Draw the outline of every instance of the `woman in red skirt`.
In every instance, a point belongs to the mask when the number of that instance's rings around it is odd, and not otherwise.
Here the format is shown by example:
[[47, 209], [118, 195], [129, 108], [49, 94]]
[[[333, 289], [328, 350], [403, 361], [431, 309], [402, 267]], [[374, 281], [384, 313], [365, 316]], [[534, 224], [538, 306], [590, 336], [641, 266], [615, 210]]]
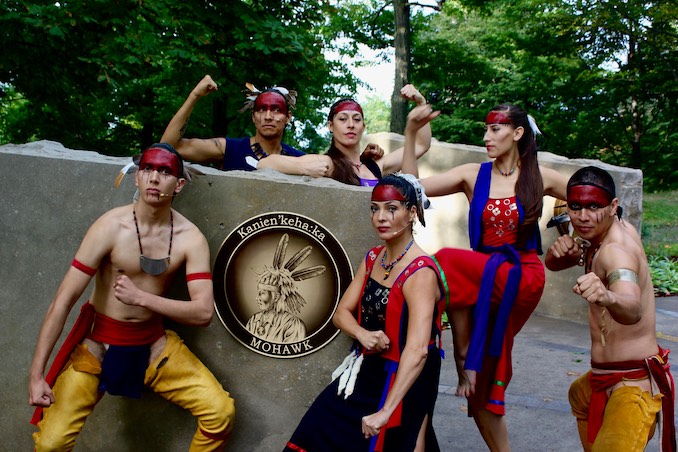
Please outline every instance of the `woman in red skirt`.
[[[544, 267], [537, 255], [542, 253], [538, 222], [542, 210], [544, 194], [565, 199], [566, 178], [554, 170], [539, 166], [537, 159], [537, 135], [539, 131], [533, 118], [520, 108], [512, 105], [500, 105], [493, 108], [486, 117], [484, 140], [490, 162], [461, 165], [420, 181], [430, 197], [463, 192], [469, 201], [469, 233], [472, 250], [445, 248], [434, 254], [446, 283], [447, 313], [453, 327], [455, 356], [459, 379], [457, 395], [469, 398], [469, 410], [490, 450], [505, 451], [510, 449], [505, 421], [504, 392], [511, 378], [511, 352], [514, 338], [536, 307], [544, 288]], [[416, 130], [436, 116], [425, 106], [412, 109], [407, 127], [403, 171], [418, 175], [413, 145]]]

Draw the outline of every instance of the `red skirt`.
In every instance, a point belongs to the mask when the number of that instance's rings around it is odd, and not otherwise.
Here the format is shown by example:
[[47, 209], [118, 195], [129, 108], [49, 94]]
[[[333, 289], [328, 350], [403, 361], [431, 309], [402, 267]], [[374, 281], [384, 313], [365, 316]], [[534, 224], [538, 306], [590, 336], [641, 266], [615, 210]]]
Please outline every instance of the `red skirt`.
[[[469, 402], [480, 404], [496, 414], [505, 415], [504, 392], [512, 376], [512, 368], [511, 353], [515, 336], [522, 328], [536, 308], [544, 290], [545, 280], [544, 266], [535, 252], [524, 252], [520, 254], [522, 273], [518, 293], [509, 317], [500, 358], [486, 357], [482, 370], [478, 375], [477, 384], [481, 387], [491, 387], [490, 391], [475, 391], [478, 398]], [[484, 268], [491, 255], [465, 249], [443, 248], [434, 255], [445, 275], [448, 291], [448, 311], [473, 307], [477, 300]], [[499, 307], [510, 270], [514, 265], [505, 261], [497, 270], [491, 300], [491, 312], [495, 314]], [[490, 321], [492, 327], [492, 315]]]

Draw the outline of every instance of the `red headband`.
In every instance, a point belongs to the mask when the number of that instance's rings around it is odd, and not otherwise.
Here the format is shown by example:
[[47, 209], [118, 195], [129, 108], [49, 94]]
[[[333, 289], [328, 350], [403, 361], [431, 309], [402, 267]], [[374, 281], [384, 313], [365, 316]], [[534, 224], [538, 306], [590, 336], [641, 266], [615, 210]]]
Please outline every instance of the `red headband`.
[[497, 111], [490, 111], [486, 118], [486, 124], [512, 124], [512, 122], [508, 116], [505, 113]]
[[392, 201], [394, 200], [399, 201], [407, 202], [407, 198], [401, 193], [392, 185], [379, 185], [373, 189], [371, 200], [379, 202]]
[[360, 105], [356, 102], [352, 100], [341, 101], [336, 107], [335, 105], [334, 112], [335, 115], [342, 111], [357, 111], [364, 116], [363, 111]]
[[567, 192], [568, 203], [577, 203], [581, 205], [585, 205], [596, 204], [601, 207], [606, 207], [611, 203], [614, 197], [607, 191], [596, 185], [586, 184], [579, 185], [570, 186]]

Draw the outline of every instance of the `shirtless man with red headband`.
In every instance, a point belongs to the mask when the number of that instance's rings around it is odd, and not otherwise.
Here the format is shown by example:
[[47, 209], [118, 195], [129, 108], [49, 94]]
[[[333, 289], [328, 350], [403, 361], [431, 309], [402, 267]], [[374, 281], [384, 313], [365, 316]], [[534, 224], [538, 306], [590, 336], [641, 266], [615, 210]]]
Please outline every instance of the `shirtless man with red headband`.
[[662, 451], [676, 451], [674, 419], [674, 389], [668, 361], [668, 351], [660, 348], [656, 342], [655, 299], [646, 256], [638, 233], [633, 227], [621, 221], [621, 208], [615, 194], [614, 181], [607, 171], [594, 167], [587, 167], [576, 171], [567, 184], [567, 211], [577, 236], [576, 240], [568, 235], [560, 236], [548, 251], [545, 263], [550, 270], [557, 271], [577, 265], [584, 266], [584, 275], [578, 278], [573, 291], [588, 302], [591, 340], [591, 371], [574, 381], [569, 390], [569, 398], [584, 450], [603, 451], [642, 451], [653, 434], [658, 420]]
[[[190, 351], [175, 333], [163, 328], [163, 316], [186, 325], [204, 326], [210, 323], [214, 311], [208, 242], [198, 228], [182, 215], [171, 208], [172, 199], [181, 192], [186, 182], [182, 159], [172, 147], [166, 144], [155, 144], [145, 150], [136, 162], [139, 167], [134, 179], [139, 193], [137, 202], [110, 210], [94, 222], [87, 232], [48, 310], [40, 331], [29, 375], [29, 403], [37, 407], [32, 421], [40, 430], [33, 434], [36, 450], [72, 450], [88, 416], [105, 393], [139, 398], [145, 386], [197, 416], [198, 425], [190, 450], [222, 450], [232, 428], [235, 409], [233, 400], [214, 376]], [[46, 377], [46, 365], [71, 310], [94, 276], [94, 288]], [[184, 266], [190, 301], [167, 299], [162, 295], [169, 282]]]

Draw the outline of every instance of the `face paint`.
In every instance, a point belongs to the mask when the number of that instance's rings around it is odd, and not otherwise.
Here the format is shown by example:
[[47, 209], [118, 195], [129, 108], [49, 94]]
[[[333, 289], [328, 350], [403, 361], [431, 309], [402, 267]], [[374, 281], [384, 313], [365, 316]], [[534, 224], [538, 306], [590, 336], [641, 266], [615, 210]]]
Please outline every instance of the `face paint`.
[[373, 201], [382, 202], [395, 200], [396, 201], [406, 202], [407, 198], [402, 194], [394, 187], [390, 185], [381, 185], [374, 188], [371, 199]]
[[569, 188], [567, 195], [568, 207], [570, 210], [577, 211], [584, 209], [595, 211], [600, 208], [603, 208], [609, 206], [612, 200], [611, 194], [604, 190], [596, 186], [590, 185], [577, 185]]
[[497, 111], [490, 111], [486, 118], [486, 125], [493, 124], [512, 124], [512, 122], [508, 116], [505, 113]]
[[261, 94], [256, 98], [254, 105], [254, 112], [263, 112], [270, 111], [274, 113], [281, 113], [287, 115], [289, 111], [284, 97], [280, 94], [274, 91], [269, 91]]
[[139, 164], [140, 171], [151, 173], [152, 172], [157, 170], [159, 174], [166, 175], [170, 175], [180, 178], [180, 162], [178, 157], [170, 151], [160, 148], [151, 148], [144, 151]]
[[343, 111], [355, 111], [359, 112], [364, 117], [363, 111], [361, 107], [357, 102], [350, 100], [340, 102], [334, 109], [334, 114], [333, 116]]

